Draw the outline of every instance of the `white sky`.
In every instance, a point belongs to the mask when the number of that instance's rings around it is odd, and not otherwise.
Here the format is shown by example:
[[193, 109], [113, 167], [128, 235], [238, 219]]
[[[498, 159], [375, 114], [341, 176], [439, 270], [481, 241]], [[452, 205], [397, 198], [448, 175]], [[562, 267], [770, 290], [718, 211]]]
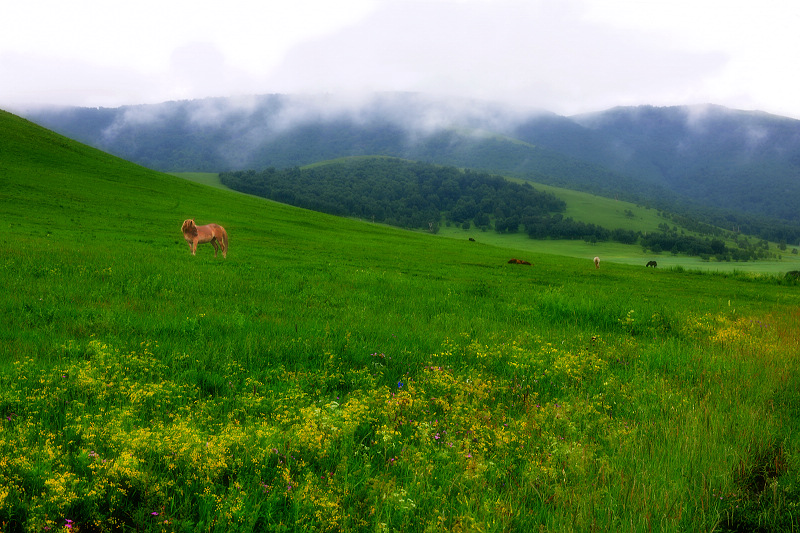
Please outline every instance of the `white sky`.
[[599, 110], [618, 105], [669, 105], [713, 103], [740, 109], [756, 109], [800, 119], [800, 3], [796, 0], [431, 0], [229, 0], [214, 3], [182, 0], [140, 0], [126, 3], [106, 0], [5, 0], [0, 19], [0, 108], [12, 110], [42, 104], [116, 107], [122, 105], [217, 96], [298, 92], [359, 94], [370, 91], [416, 91], [484, 99], [567, 114]]

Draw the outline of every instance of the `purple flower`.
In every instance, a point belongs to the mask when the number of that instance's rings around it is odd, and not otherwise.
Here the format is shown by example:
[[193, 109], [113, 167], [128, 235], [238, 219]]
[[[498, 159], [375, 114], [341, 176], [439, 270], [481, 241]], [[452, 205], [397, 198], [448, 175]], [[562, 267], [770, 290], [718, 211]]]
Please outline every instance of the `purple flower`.
[[403, 383], [402, 382], [398, 382], [398, 388], [402, 388], [403, 387]]

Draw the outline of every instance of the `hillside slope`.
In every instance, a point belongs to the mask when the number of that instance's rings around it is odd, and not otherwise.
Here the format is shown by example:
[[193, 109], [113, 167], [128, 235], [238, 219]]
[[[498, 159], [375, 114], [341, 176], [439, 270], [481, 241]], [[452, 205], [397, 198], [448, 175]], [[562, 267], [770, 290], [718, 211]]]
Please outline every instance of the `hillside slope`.
[[[78, 234], [82, 231], [116, 231], [135, 222], [142, 223], [151, 218], [158, 221], [164, 212], [178, 212], [184, 195], [200, 195], [201, 187], [134, 164], [68, 139], [6, 112], [0, 112], [0, 171], [3, 175], [0, 185], [0, 193], [8, 200], [4, 202], [5, 220], [14, 223], [21, 223], [48, 233], [68, 228], [72, 232]], [[102, 222], [98, 220], [98, 213], [91, 206], [98, 203], [104, 206]]]

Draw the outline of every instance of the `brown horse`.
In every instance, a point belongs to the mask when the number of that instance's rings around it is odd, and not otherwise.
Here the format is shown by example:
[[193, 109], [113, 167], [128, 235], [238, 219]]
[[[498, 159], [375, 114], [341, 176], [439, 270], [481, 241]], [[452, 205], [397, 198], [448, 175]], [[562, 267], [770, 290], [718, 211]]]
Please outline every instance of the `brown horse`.
[[183, 222], [182, 229], [185, 240], [189, 243], [192, 255], [195, 255], [196, 249], [198, 244], [212, 242], [215, 252], [215, 258], [217, 255], [217, 251], [221, 248], [223, 257], [227, 257], [228, 243], [227, 233], [223, 227], [215, 223], [199, 226], [196, 225], [193, 219], [188, 219]]

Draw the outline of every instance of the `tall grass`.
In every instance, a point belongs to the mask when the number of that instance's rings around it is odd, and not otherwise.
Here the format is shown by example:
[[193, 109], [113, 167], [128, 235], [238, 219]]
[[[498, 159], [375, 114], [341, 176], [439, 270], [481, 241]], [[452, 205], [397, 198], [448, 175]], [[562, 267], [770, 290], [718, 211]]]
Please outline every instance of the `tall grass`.
[[[0, 158], [6, 169], [0, 210], [8, 238], [0, 244], [4, 285], [0, 339], [0, 528], [4, 531], [76, 530], [81, 531], [717, 531], [796, 530], [799, 384], [796, 287], [769, 278], [644, 269], [549, 255], [529, 254], [533, 267], [506, 264], [519, 250], [411, 233], [303, 211], [151, 173], [1, 116], [5, 132], [17, 132]], [[193, 258], [179, 233], [180, 223], [189, 216], [226, 226], [231, 240], [227, 261], [201, 246]]]

